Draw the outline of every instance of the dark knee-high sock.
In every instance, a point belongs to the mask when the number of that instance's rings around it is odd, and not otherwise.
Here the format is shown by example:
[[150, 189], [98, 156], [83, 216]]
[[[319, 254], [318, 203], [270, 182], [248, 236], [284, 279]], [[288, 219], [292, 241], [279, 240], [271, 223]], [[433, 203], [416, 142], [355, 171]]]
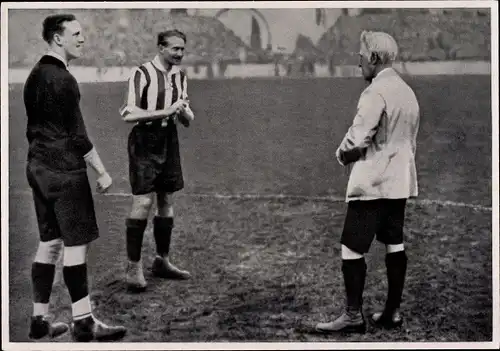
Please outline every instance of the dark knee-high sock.
[[87, 266], [86, 263], [72, 266], [63, 266], [63, 277], [71, 298], [72, 304], [73, 320], [79, 320], [91, 316], [91, 309], [90, 300], [88, 294], [88, 285]]
[[405, 251], [396, 252], [387, 254], [385, 259], [387, 271], [388, 283], [388, 293], [386, 305], [386, 310], [391, 311], [400, 307], [406, 274], [408, 260]]
[[147, 224], [147, 219], [138, 219], [126, 218], [126, 241], [127, 255], [129, 260], [134, 262], [138, 262], [140, 260], [141, 256], [144, 234]]
[[361, 311], [362, 306], [363, 302], [362, 298], [365, 284], [366, 272], [367, 267], [365, 261], [364, 256], [363, 258], [348, 260], [342, 260], [342, 271], [344, 279], [346, 295], [347, 295], [347, 309], [355, 311]]
[[154, 236], [156, 244], [157, 254], [160, 256], [168, 256], [169, 252], [171, 240], [172, 230], [174, 226], [172, 217], [165, 217], [155, 216], [154, 221]]
[[31, 273], [33, 293], [33, 301], [36, 307], [37, 304], [47, 305], [40, 309], [34, 308], [33, 315], [44, 315], [48, 314], [48, 306], [52, 289], [54, 279], [55, 275], [55, 265], [37, 262], [34, 262], [32, 265]]

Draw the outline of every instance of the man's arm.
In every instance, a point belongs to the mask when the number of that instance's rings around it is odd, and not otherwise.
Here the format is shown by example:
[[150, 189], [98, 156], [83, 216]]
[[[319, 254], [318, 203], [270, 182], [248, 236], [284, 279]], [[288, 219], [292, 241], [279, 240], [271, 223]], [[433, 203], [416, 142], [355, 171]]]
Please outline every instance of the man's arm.
[[336, 156], [339, 162], [343, 165], [347, 165], [360, 159], [365, 155], [367, 147], [372, 143], [372, 139], [376, 132], [382, 114], [385, 108], [385, 102], [380, 94], [367, 90], [361, 96], [358, 105], [357, 113], [352, 124], [341, 143], [336, 152]]
[[124, 106], [120, 109], [120, 113], [123, 117], [123, 121], [130, 123], [139, 122], [141, 121], [144, 122], [162, 119], [164, 119], [174, 115], [180, 111], [182, 107], [181, 106], [186, 103], [181, 100], [169, 107], [163, 110], [152, 111], [148, 111], [135, 106]]
[[105, 168], [103, 164], [95, 147], [94, 146], [91, 150], [84, 155], [84, 158], [87, 164], [95, 171], [98, 176], [101, 176], [107, 173]]
[[44, 98], [49, 107], [58, 117], [70, 139], [69, 148], [82, 156], [89, 152], [94, 147], [89, 137], [85, 125], [80, 108], [80, 93], [77, 81], [73, 77], [67, 74], [60, 74], [57, 78], [56, 84], [51, 84], [49, 90], [45, 93], [47, 94]]
[[87, 164], [92, 167], [98, 176], [97, 181], [97, 192], [104, 192], [112, 185], [112, 180], [110, 176], [107, 172], [94, 146], [87, 154], [85, 154], [84, 158]]
[[190, 107], [189, 102], [187, 90], [187, 76], [188, 75], [184, 74], [182, 87], [183, 85], [183, 90], [181, 96], [181, 97], [185, 102], [186, 100], [186, 105], [181, 109], [179, 117], [179, 121], [186, 127], [189, 127], [190, 123], [195, 119], [194, 113]]
[[83, 153], [83, 157], [85, 161], [98, 175], [97, 182], [97, 189], [100, 193], [106, 191], [111, 185], [112, 181], [103, 164], [93, 144], [88, 136], [83, 118], [81, 112], [79, 104], [79, 97], [80, 93], [76, 80], [67, 80], [68, 84], [63, 85], [65, 93], [64, 100], [65, 106], [63, 109], [69, 109], [67, 114], [69, 123], [69, 129], [76, 147]]

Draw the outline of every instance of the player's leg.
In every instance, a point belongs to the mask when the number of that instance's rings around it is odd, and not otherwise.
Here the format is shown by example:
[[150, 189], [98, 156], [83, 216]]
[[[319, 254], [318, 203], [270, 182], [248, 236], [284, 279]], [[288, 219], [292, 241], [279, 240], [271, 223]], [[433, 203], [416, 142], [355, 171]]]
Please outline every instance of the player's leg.
[[51, 202], [46, 199], [39, 187], [40, 179], [43, 175], [40, 169], [33, 169], [33, 164], [29, 164], [27, 168], [28, 181], [33, 190], [33, 197], [37, 219], [40, 236], [40, 241], [31, 269], [31, 278], [33, 293], [33, 312], [30, 326], [29, 337], [33, 339], [40, 339], [46, 336], [52, 337], [56, 337], [63, 334], [69, 330], [69, 326], [64, 323], [51, 323], [48, 321], [49, 309], [49, 303], [55, 274], [56, 264], [60, 257], [62, 249], [62, 242], [59, 230]]
[[49, 301], [52, 289], [53, 282], [55, 275], [55, 266], [61, 255], [62, 251], [62, 240], [58, 238], [46, 241], [40, 241], [38, 247], [32, 266], [32, 276], [34, 300], [33, 311], [33, 316], [48, 316], [49, 312]]
[[174, 194], [161, 192], [157, 194], [157, 202], [158, 212], [154, 219], [154, 234], [156, 245], [157, 256], [155, 259], [153, 266], [153, 273], [158, 276], [164, 278], [185, 280], [190, 278], [191, 276], [189, 272], [178, 268], [172, 264], [169, 256], [174, 225], [174, 218], [173, 195]]
[[386, 245], [386, 255], [385, 260], [387, 272], [388, 286], [388, 291], [386, 303], [383, 311], [379, 312], [373, 314], [372, 319], [378, 325], [388, 328], [392, 328], [400, 326], [403, 321], [400, 309], [406, 274], [408, 261], [403, 241], [404, 241], [403, 233], [405, 210], [406, 200], [401, 199], [399, 200], [386, 200], [386, 204], [384, 207], [386, 211], [386, 220], [377, 238]]
[[126, 281], [129, 289], [138, 292], [146, 289], [147, 283], [144, 277], [142, 261], [141, 257], [144, 234], [147, 224], [147, 220], [154, 201], [154, 180], [156, 176], [155, 168], [150, 154], [148, 144], [151, 140], [149, 129], [145, 126], [137, 125], [131, 130], [128, 140], [129, 176], [132, 194], [132, 208], [125, 222], [126, 228], [126, 246], [127, 256]]
[[172, 265], [169, 259], [170, 247], [174, 222], [173, 193], [182, 189], [184, 185], [177, 130], [174, 123], [169, 122], [166, 128], [161, 128], [159, 138], [163, 145], [163, 150], [166, 155], [165, 163], [158, 169], [159, 173], [155, 180], [155, 186], [157, 194], [158, 213], [154, 220], [154, 231], [157, 248], [157, 257], [153, 265], [153, 273], [158, 276], [166, 278], [177, 279], [190, 279], [190, 273], [179, 269]]
[[59, 225], [62, 238], [64, 243], [63, 278], [71, 298], [73, 319], [72, 332], [74, 340], [80, 342], [86, 342], [94, 340], [101, 341], [112, 341], [120, 339], [126, 334], [126, 328], [119, 326], [109, 326], [98, 320], [93, 314], [89, 294], [87, 264], [87, 255], [89, 244], [99, 237], [98, 229], [92, 195], [86, 172], [82, 174], [67, 176], [62, 183], [60, 195], [55, 203], [55, 212]]
[[133, 195], [132, 206], [129, 216], [126, 220], [126, 239], [127, 257], [128, 259], [126, 273], [126, 281], [129, 289], [137, 292], [145, 290], [147, 286], [143, 271], [142, 259], [141, 256], [143, 243], [144, 233], [147, 226], [147, 220], [152, 206], [154, 202], [154, 193], [147, 193], [149, 194], [137, 195]]
[[353, 332], [364, 333], [366, 329], [366, 325], [362, 311], [363, 301], [363, 295], [367, 268], [364, 255], [369, 249], [375, 235], [378, 224], [378, 205], [377, 201], [353, 201], [348, 203], [348, 208], [341, 239], [342, 249], [342, 271], [344, 282], [346, 298], [346, 306], [344, 312], [332, 322], [324, 323], [320, 323], [316, 326], [316, 330], [322, 332]]

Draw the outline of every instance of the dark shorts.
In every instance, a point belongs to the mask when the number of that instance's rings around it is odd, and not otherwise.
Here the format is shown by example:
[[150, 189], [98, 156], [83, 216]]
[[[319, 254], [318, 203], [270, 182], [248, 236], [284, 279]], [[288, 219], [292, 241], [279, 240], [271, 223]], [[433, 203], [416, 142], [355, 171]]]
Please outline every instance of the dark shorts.
[[143, 124], [135, 125], [130, 134], [128, 140], [129, 173], [132, 195], [138, 195], [159, 192], [172, 193], [183, 189], [184, 184], [179, 147], [177, 128], [174, 123], [170, 122], [166, 127], [162, 127], [160, 123], [154, 123], [149, 125]]
[[77, 246], [90, 243], [99, 237], [99, 233], [95, 213], [93, 198], [86, 170], [62, 173], [48, 169], [42, 164], [36, 161], [30, 160], [27, 166], [26, 173], [29, 185], [32, 189], [41, 242], [62, 238], [65, 246]]
[[379, 242], [388, 245], [393, 245], [402, 244], [404, 238], [403, 232], [405, 215], [406, 199], [378, 199], [380, 200], [360, 201], [352, 201], [348, 203], [348, 207], [341, 239], [341, 243], [350, 249], [361, 254], [367, 253], [375, 236]]

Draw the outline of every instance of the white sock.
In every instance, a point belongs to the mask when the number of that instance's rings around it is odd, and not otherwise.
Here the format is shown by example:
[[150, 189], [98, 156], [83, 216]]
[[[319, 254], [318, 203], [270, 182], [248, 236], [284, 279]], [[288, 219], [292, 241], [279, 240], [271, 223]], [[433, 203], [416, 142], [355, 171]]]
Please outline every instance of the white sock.
[[47, 316], [49, 313], [49, 304], [47, 303], [33, 303], [33, 316]]
[[72, 310], [73, 320], [78, 320], [83, 319], [92, 315], [92, 309], [90, 299], [88, 295], [87, 296], [72, 304]]

